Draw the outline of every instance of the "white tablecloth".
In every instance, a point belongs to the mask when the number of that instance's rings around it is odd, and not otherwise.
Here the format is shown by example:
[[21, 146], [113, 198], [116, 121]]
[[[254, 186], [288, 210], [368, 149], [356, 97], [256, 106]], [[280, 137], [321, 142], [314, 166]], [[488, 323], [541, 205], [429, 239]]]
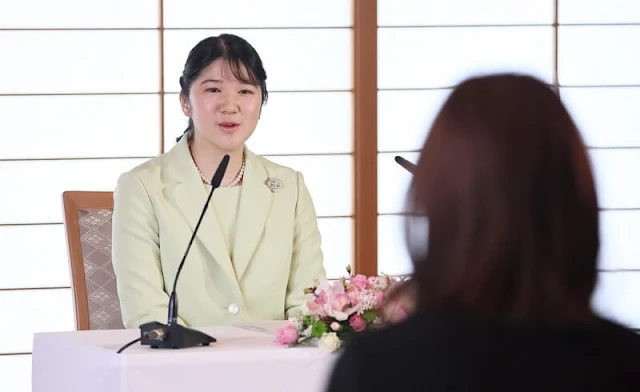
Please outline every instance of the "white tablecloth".
[[[187, 391], [191, 392], [208, 391], [293, 391], [320, 392], [324, 390], [334, 362], [337, 356], [315, 347], [281, 348], [274, 343], [274, 331], [282, 322], [261, 322], [234, 326], [196, 328], [215, 337], [218, 341], [210, 346], [176, 350], [166, 349], [153, 349], [136, 343], [121, 354], [115, 353], [121, 346], [139, 336], [139, 330], [80, 331], [53, 333], [39, 333], [34, 336], [32, 380], [33, 392], [136, 392]], [[247, 329], [246, 325], [262, 328], [258, 330]]]

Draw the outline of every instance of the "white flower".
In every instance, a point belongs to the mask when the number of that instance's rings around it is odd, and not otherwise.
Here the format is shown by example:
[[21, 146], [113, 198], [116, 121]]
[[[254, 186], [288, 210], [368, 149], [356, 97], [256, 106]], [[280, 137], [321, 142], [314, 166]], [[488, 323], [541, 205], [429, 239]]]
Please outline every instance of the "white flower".
[[319, 342], [319, 346], [328, 351], [332, 352], [338, 349], [341, 345], [341, 341], [335, 332], [326, 333], [320, 338]]
[[290, 317], [288, 321], [296, 330], [300, 331], [302, 328], [303, 323], [301, 319], [297, 317]]
[[377, 302], [376, 293], [372, 291], [368, 290], [361, 292], [360, 305], [360, 309], [358, 313], [361, 314], [368, 310], [373, 309], [377, 304]]
[[304, 303], [302, 306], [292, 309], [289, 312], [289, 319], [294, 318], [300, 318], [308, 314], [305, 313], [306, 309], [305, 310], [306, 307]]
[[383, 291], [387, 290], [389, 285], [388, 279], [384, 277], [377, 277], [373, 280], [372, 285], [372, 289], [376, 290]]
[[304, 331], [302, 331], [301, 335], [304, 337], [310, 337], [312, 334], [312, 326], [308, 326]]

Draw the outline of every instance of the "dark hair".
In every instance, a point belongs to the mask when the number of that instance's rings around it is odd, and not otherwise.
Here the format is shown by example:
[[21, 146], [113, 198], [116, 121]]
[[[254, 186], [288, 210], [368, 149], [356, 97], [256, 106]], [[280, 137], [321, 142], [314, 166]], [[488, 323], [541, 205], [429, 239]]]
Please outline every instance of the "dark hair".
[[[547, 323], [586, 322], [594, 319], [590, 300], [597, 276], [597, 257], [599, 246], [599, 211], [592, 173], [584, 144], [574, 123], [558, 96], [549, 86], [529, 76], [506, 74], [469, 78], [454, 89], [435, 120], [422, 150], [408, 195], [407, 239], [414, 266], [414, 277], [417, 293], [417, 308], [446, 312], [473, 314], [491, 319]], [[426, 221], [428, 234], [414, 232], [423, 229]]]
[[[262, 98], [262, 104], [265, 104], [268, 98], [266, 83], [267, 76], [260, 57], [256, 50], [245, 40], [238, 36], [230, 34], [223, 34], [204, 39], [191, 49], [185, 64], [182, 75], [179, 79], [182, 94], [188, 98], [192, 84], [199, 76], [203, 70], [218, 59], [224, 59], [228, 61], [233, 76], [242, 82], [260, 87]], [[189, 118], [189, 124], [185, 132], [193, 131], [193, 121]], [[176, 139], [180, 140], [181, 136]]]

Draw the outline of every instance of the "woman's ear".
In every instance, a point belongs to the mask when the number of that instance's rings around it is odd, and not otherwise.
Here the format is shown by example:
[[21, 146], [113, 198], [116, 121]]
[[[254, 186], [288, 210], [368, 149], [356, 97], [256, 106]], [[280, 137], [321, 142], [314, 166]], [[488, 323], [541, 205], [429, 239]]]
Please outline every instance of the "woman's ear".
[[191, 115], [191, 110], [189, 101], [187, 97], [182, 93], [180, 93], [179, 96], [180, 103], [182, 111], [185, 116], [190, 117]]

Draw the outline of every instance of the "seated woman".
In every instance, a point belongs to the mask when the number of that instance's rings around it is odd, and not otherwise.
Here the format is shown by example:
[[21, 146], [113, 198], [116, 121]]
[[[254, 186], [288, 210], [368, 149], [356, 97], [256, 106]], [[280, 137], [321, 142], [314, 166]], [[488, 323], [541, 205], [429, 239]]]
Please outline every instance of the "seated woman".
[[[436, 118], [422, 150], [408, 195], [407, 241], [414, 267], [413, 279], [402, 295], [415, 298], [415, 313], [403, 321], [378, 331], [361, 333], [348, 344], [336, 365], [327, 391], [519, 391], [640, 391], [640, 336], [625, 327], [595, 314], [589, 304], [597, 278], [597, 261], [599, 246], [599, 209], [588, 156], [576, 126], [555, 92], [542, 82], [527, 76], [503, 74], [469, 79], [455, 88]], [[423, 226], [428, 222], [428, 232], [414, 229]]]
[[230, 160], [220, 188], [215, 191], [184, 265], [177, 287], [179, 302], [179, 322], [188, 326], [214, 325], [254, 319], [284, 319], [304, 302], [304, 289], [325, 276], [316, 213], [302, 174], [253, 154], [244, 144], [256, 128], [262, 106], [267, 101], [266, 74], [259, 56], [252, 46], [240, 37], [226, 34], [201, 40], [189, 53], [180, 81], [182, 110], [189, 120], [187, 131], [172, 150], [121, 175], [114, 194], [113, 237], [113, 261], [125, 327], [134, 328], [148, 321], [167, 322], [168, 302], [176, 272], [209, 193], [212, 177], [224, 155], [229, 155]]

